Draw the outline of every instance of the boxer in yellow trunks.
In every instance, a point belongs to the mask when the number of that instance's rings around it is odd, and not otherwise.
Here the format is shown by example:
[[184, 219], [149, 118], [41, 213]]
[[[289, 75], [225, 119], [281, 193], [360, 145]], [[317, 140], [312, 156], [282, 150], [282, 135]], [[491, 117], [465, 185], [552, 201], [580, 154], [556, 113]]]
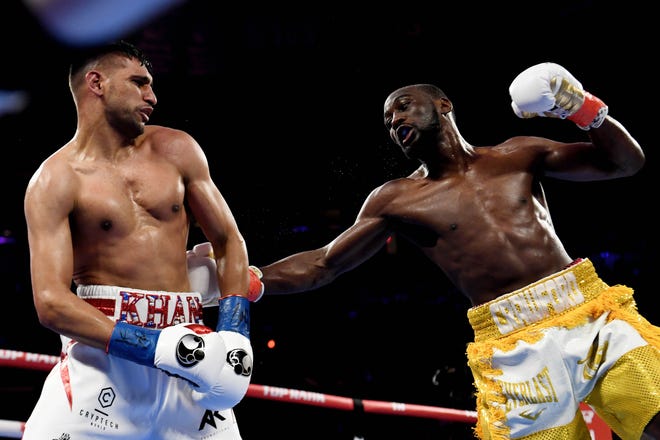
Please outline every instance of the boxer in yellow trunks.
[[[636, 312], [631, 288], [604, 285], [587, 259], [567, 268], [574, 261], [555, 231], [543, 185], [549, 178], [577, 182], [633, 177], [647, 161], [641, 146], [619, 121], [611, 116], [605, 102], [583, 89], [582, 84], [565, 68], [553, 62], [541, 62], [516, 75], [508, 88], [513, 112], [519, 118], [543, 117], [573, 122], [585, 140], [564, 142], [537, 136], [514, 136], [491, 144], [474, 146], [458, 130], [453, 103], [437, 85], [420, 83], [400, 87], [389, 94], [383, 106], [383, 121], [392, 141], [409, 158], [422, 164], [409, 175], [390, 180], [373, 189], [362, 205], [354, 222], [324, 246], [284, 256], [270, 264], [260, 265], [266, 296], [316, 290], [380, 252], [391, 239], [407, 240], [432, 262], [472, 304], [468, 314], [476, 335], [468, 353], [478, 395], [478, 422], [474, 432], [480, 439], [591, 440], [577, 406], [583, 401], [593, 406], [622, 440], [639, 440], [642, 433], [660, 440], [660, 393], [658, 329]], [[487, 119], [496, 105], [485, 101], [480, 113]], [[428, 335], [429, 344], [437, 344], [445, 335]], [[490, 86], [494, 78], [484, 71], [484, 84]], [[444, 63], [442, 68], [453, 69], [461, 63]]]

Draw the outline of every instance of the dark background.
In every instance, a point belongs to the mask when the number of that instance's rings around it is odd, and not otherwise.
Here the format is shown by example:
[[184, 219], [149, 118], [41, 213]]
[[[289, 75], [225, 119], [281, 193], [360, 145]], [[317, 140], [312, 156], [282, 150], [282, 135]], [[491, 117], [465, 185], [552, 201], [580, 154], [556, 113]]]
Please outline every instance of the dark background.
[[[191, 133], [205, 149], [215, 180], [234, 212], [248, 244], [252, 264], [262, 265], [295, 252], [324, 245], [352, 222], [368, 191], [388, 179], [406, 174], [416, 167], [388, 142], [382, 123], [382, 102], [393, 88], [412, 83], [430, 82], [439, 85], [453, 101], [462, 135], [474, 145], [494, 145], [513, 135], [538, 135], [566, 141], [587, 139], [586, 134], [567, 121], [543, 119], [520, 120], [511, 112], [508, 85], [520, 71], [541, 61], [562, 63], [590, 91], [608, 103], [611, 115], [623, 123], [645, 148], [648, 164], [636, 177], [614, 181], [585, 183], [546, 182], [546, 190], [556, 227], [571, 255], [591, 257], [606, 281], [634, 286], [640, 310], [656, 325], [660, 320], [650, 279], [656, 262], [655, 181], [659, 149], [651, 136], [658, 117], [655, 104], [657, 29], [649, 4], [579, 1], [488, 3], [400, 2], [362, 11], [356, 5], [314, 4], [299, 7], [240, 5], [225, 10], [221, 2], [183, 1], [123, 35], [146, 51], [155, 65], [155, 89], [159, 102], [150, 123], [178, 127]], [[473, 410], [472, 379], [466, 365], [465, 348], [472, 335], [465, 316], [469, 304], [430, 263], [401, 240], [394, 249], [385, 249], [371, 260], [322, 289], [302, 294], [266, 298], [252, 306], [252, 340], [256, 361], [252, 383], [351, 397]], [[66, 82], [67, 56], [79, 49], [51, 36], [19, 0], [2, 3], [0, 89], [26, 91], [31, 99], [25, 110], [0, 116], [0, 136], [4, 157], [0, 183], [1, 211], [0, 279], [7, 312], [0, 325], [0, 348], [48, 354], [59, 353], [59, 338], [40, 326], [33, 311], [22, 200], [27, 181], [42, 161], [71, 138], [75, 129], [75, 113]], [[348, 439], [361, 434], [367, 439], [470, 439], [470, 425], [426, 419], [363, 414], [246, 398], [235, 408], [245, 440], [270, 437]], [[5, 368], [0, 383], [4, 420], [26, 420], [46, 373]], [[202, 237], [192, 230], [191, 245]], [[274, 350], [265, 346], [269, 339], [277, 341]]]

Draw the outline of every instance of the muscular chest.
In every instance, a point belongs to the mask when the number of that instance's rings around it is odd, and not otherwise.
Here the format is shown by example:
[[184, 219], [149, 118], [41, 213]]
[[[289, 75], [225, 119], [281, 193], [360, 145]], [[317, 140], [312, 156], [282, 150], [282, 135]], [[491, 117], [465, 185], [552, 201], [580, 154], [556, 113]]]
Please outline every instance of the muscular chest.
[[184, 193], [183, 181], [176, 168], [164, 162], [154, 163], [147, 161], [140, 161], [133, 164], [118, 166], [101, 166], [79, 170], [80, 189], [74, 214], [79, 221], [90, 226], [99, 225], [103, 228], [127, 226], [132, 227], [136, 222], [163, 221], [180, 214], [183, 209]]
[[529, 177], [524, 174], [491, 174], [485, 173], [478, 176], [469, 174], [436, 181], [422, 181], [415, 188], [410, 188], [392, 205], [393, 217], [401, 220], [399, 224], [400, 230], [410, 236], [420, 237], [426, 234], [446, 237], [472, 234], [476, 231], [492, 230], [498, 225], [512, 225], [511, 219], [528, 217], [534, 209], [534, 203], [530, 185]]

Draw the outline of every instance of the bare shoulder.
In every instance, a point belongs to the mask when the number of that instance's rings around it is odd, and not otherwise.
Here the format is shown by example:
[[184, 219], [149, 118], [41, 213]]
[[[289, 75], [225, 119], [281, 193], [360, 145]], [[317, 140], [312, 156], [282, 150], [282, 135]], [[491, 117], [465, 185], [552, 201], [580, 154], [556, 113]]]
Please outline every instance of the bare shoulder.
[[176, 137], [180, 136], [185, 137], [190, 136], [186, 131], [176, 128], [159, 125], [147, 125], [144, 127], [145, 131], [144, 136], [157, 136]]
[[28, 187], [34, 186], [39, 180], [57, 180], [55, 181], [65, 180], [69, 175], [73, 175], [74, 172], [72, 164], [70, 152], [68, 147], [64, 146], [53, 153], [42, 162], [32, 176], [28, 184]]
[[183, 148], [196, 148], [200, 146], [191, 134], [183, 130], [164, 126], [154, 125], [146, 125], [142, 140], [149, 143], [154, 149]]
[[510, 138], [499, 144], [493, 147], [495, 151], [508, 152], [523, 148], [528, 149], [537, 147], [542, 148], [555, 142], [542, 137], [534, 136], [516, 136]]
[[475, 151], [478, 156], [483, 159], [496, 161], [501, 160], [508, 160], [506, 161], [519, 160], [528, 163], [534, 162], [556, 149], [562, 143], [541, 137], [533, 136], [518, 136], [510, 138], [499, 144], [492, 146], [476, 147]]
[[416, 187], [423, 185], [426, 180], [421, 174], [414, 173], [406, 177], [397, 178], [387, 181], [372, 190], [368, 197], [367, 202], [387, 203], [395, 199], [402, 194], [414, 189]]
[[37, 208], [47, 206], [47, 202], [58, 200], [62, 206], [66, 205], [65, 201], [76, 191], [79, 182], [78, 175], [76, 171], [76, 163], [70, 150], [66, 147], [62, 147], [43, 161], [31, 177], [27, 185], [25, 193], [25, 198], [26, 206], [32, 201], [32, 207]]
[[406, 206], [414, 195], [421, 193], [424, 186], [428, 184], [429, 180], [420, 173], [415, 172], [409, 176], [389, 180], [372, 190], [364, 202], [360, 214], [360, 218], [369, 217], [381, 217], [391, 215]]
[[185, 131], [179, 129], [162, 126], [151, 125], [145, 127], [142, 142], [149, 148], [145, 149], [155, 154], [174, 165], [186, 179], [193, 179], [195, 176], [207, 179], [209, 171], [206, 155], [202, 148], [192, 135]]

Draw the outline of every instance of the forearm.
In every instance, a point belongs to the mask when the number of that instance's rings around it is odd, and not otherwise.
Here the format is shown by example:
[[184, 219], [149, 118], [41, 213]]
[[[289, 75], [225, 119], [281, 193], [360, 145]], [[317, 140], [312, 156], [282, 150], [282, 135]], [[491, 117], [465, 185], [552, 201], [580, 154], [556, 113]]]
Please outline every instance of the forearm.
[[265, 294], [282, 294], [295, 293], [319, 288], [330, 283], [342, 274], [355, 268], [376, 254], [385, 244], [391, 233], [385, 220], [379, 217], [369, 217], [363, 216], [348, 229], [324, 247], [297, 253], [260, 268], [263, 273], [262, 281], [265, 286]]
[[114, 324], [107, 316], [97, 309], [67, 290], [60, 294], [42, 290], [35, 297], [35, 304], [40, 323], [45, 327], [56, 333], [96, 348], [105, 349], [112, 333]]
[[338, 275], [323, 264], [318, 259], [312, 258], [313, 252], [309, 251], [292, 255], [260, 268], [263, 274], [261, 280], [265, 286], [265, 295], [278, 294], [285, 294], [296, 293], [319, 288], [329, 283]]
[[214, 256], [217, 267], [218, 284], [220, 289], [221, 296], [230, 295], [239, 295], [243, 296], [247, 295], [249, 287], [248, 266], [249, 265], [248, 256], [245, 244], [242, 239], [233, 239], [228, 241], [219, 254], [215, 251], [219, 248], [213, 245]]
[[589, 136], [593, 144], [604, 151], [608, 158], [608, 161], [616, 166], [615, 177], [624, 177], [632, 175], [639, 171], [643, 166], [645, 162], [645, 156], [641, 147], [638, 143], [629, 133], [625, 127], [611, 116], [607, 116], [603, 123], [600, 127], [589, 130]]

